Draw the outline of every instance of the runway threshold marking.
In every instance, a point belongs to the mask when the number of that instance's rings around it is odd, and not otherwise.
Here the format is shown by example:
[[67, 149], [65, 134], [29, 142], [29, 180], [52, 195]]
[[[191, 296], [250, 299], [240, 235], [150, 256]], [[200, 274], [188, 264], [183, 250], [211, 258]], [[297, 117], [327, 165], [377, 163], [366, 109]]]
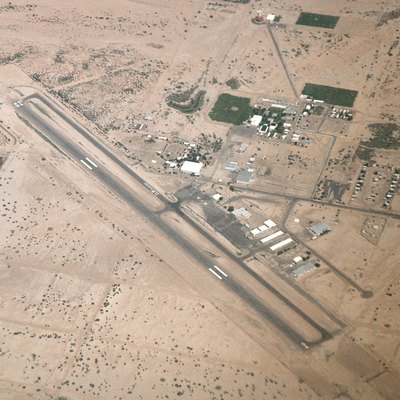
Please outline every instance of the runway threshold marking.
[[211, 268], [208, 268], [210, 272], [214, 274], [217, 278], [221, 280], [222, 278], [220, 275]]
[[228, 275], [222, 270], [218, 267], [219, 266], [214, 265], [214, 268], [218, 271], [223, 275], [226, 277], [228, 277]]
[[92, 160], [87, 157], [86, 156], [86, 160], [90, 163], [95, 167], [97, 168], [98, 167]]
[[94, 169], [83, 160], [81, 159], [80, 161], [89, 169], [91, 170]]

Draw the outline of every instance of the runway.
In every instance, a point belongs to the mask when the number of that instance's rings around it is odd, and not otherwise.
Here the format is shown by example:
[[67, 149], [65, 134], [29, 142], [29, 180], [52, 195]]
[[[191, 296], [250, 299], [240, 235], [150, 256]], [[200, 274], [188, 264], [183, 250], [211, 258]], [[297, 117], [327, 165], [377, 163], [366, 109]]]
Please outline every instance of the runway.
[[[245, 270], [265, 288], [320, 333], [320, 339], [310, 342], [279, 316], [262, 303], [260, 299], [219, 267], [215, 265], [215, 261], [209, 257], [178, 232], [163, 221], [160, 214], [153, 211], [146, 206], [141, 199], [134, 195], [124, 183], [101, 163], [86, 152], [79, 144], [75, 143], [66, 136], [62, 129], [55, 129], [49, 122], [46, 116], [30, 105], [30, 100], [35, 99], [40, 101], [49, 108], [86, 139], [100, 150], [110, 161], [115, 163], [132, 177], [139, 184], [151, 190], [151, 186], [118, 158], [107, 147], [75, 120], [69, 116], [59, 107], [44, 96], [39, 94], [35, 94], [24, 99], [24, 105], [15, 110], [50, 141], [54, 144], [110, 191], [122, 200], [133, 210], [145, 218], [170, 239], [176, 243], [200, 265], [209, 272], [210, 279], [216, 279], [237, 295], [260, 315], [300, 348], [305, 349], [311, 348], [331, 338], [332, 334], [311, 319], [308, 315], [252, 270], [241, 260], [235, 257], [214, 238], [202, 230], [181, 211], [178, 203], [172, 203], [165, 197], [157, 191], [157, 196], [165, 207], [164, 212], [172, 211], [176, 213], [204, 236], [205, 240], [209, 241], [223, 251], [233, 261]], [[338, 320], [334, 322], [343, 328], [344, 324]]]

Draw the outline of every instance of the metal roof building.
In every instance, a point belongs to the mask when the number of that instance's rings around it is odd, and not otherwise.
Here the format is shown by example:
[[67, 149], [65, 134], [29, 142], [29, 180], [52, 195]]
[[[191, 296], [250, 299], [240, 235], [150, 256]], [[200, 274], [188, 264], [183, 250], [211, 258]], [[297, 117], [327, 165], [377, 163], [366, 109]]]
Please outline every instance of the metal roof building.
[[226, 164], [225, 165], [225, 169], [232, 172], [235, 172], [238, 166], [238, 163], [236, 162], [230, 162]]
[[330, 231], [331, 229], [329, 225], [322, 221], [319, 222], [314, 224], [309, 228], [309, 230], [314, 237], [318, 237]]
[[246, 170], [248, 171], [241, 171], [237, 174], [236, 181], [237, 183], [244, 184], [248, 184], [254, 180], [253, 177], [253, 173], [254, 172]]
[[284, 232], [280, 230], [262, 239], [261, 240], [261, 241], [263, 244], [275, 239], [280, 236], [284, 234]]
[[260, 228], [255, 228], [250, 231], [251, 235], [255, 236], [259, 234], [260, 233], [262, 232], [258, 229]]
[[312, 263], [308, 263], [296, 269], [292, 272], [292, 274], [294, 277], [298, 277], [302, 275], [315, 269], [316, 268], [315, 265], [311, 264]]
[[264, 220], [264, 225], [269, 229], [271, 229], [277, 226], [275, 222], [273, 220], [269, 219], [265, 221]]
[[293, 242], [293, 240], [292, 238], [288, 238], [270, 247], [270, 250], [273, 251], [277, 250]]
[[203, 167], [203, 163], [199, 163], [188, 161], [186, 161], [182, 164], [181, 169], [182, 172], [196, 175], [200, 175], [201, 171]]
[[237, 209], [235, 209], [232, 213], [236, 218], [245, 217], [243, 218], [248, 219], [250, 218], [252, 214], [246, 209], [242, 207]]

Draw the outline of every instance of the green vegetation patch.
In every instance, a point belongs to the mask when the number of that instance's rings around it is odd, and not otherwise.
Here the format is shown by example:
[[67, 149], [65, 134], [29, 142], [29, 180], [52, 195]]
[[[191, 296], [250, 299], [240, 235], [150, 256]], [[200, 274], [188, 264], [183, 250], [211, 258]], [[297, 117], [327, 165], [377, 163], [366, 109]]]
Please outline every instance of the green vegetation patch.
[[239, 81], [235, 78], [231, 78], [224, 83], [229, 87], [234, 90], [237, 89], [239, 89], [241, 85]]
[[347, 107], [352, 107], [358, 93], [357, 91], [322, 85], [306, 83], [302, 92], [302, 94], [310, 96], [318, 100], [322, 100], [329, 104]]
[[302, 12], [297, 20], [296, 24], [301, 25], [311, 26], [325, 28], [334, 29], [340, 17], [335, 16], [319, 14], [304, 12]]
[[225, 122], [230, 123], [236, 125], [240, 125], [249, 118], [251, 114], [253, 109], [250, 105], [250, 99], [248, 98], [233, 96], [229, 94], [221, 94], [218, 98], [213, 108], [209, 114], [210, 118], [215, 121]]
[[356, 151], [356, 155], [360, 160], [369, 161], [374, 158], [375, 154], [374, 150], [370, 148], [359, 145]]
[[178, 94], [173, 95], [173, 97], [170, 97], [167, 103], [170, 107], [174, 108], [183, 113], [189, 114], [195, 112], [201, 108], [204, 102], [204, 98], [206, 93], [204, 90], [200, 90], [193, 98], [190, 98], [190, 93], [189, 91]]
[[369, 130], [371, 131], [372, 135], [367, 141], [363, 141], [361, 145], [367, 146], [372, 148], [391, 149], [396, 149], [400, 148], [400, 126], [394, 123], [377, 123], [368, 125]]

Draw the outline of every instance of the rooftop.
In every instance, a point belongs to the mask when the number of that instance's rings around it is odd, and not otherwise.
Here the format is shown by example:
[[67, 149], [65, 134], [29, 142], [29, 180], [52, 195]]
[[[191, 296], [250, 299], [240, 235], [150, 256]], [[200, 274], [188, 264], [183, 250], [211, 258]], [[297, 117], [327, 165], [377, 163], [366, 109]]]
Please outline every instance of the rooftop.
[[242, 207], [235, 210], [231, 212], [238, 218], [243, 217], [247, 219], [249, 219], [250, 218], [252, 214], [246, 209]]
[[200, 173], [203, 167], [203, 163], [198, 163], [189, 161], [185, 161], [182, 165], [181, 170], [182, 172], [196, 175], [200, 175]]
[[253, 115], [250, 120], [251, 127], [252, 126], [258, 127], [260, 124], [262, 120], [262, 115]]
[[247, 171], [241, 171], [237, 174], [236, 181], [237, 183], [248, 184], [254, 180], [253, 177], [253, 172], [251, 171], [245, 170]]
[[315, 265], [311, 264], [312, 263], [308, 263], [294, 270], [292, 273], [293, 276], [298, 277], [302, 275], [315, 269], [316, 268]]
[[238, 163], [236, 162], [230, 162], [226, 164], [225, 165], [225, 169], [230, 171], [232, 172], [236, 171], [237, 167], [238, 167]]
[[311, 232], [317, 236], [319, 236], [325, 233], [330, 231], [331, 229], [329, 225], [322, 221], [321, 221], [314, 224], [309, 228]]

